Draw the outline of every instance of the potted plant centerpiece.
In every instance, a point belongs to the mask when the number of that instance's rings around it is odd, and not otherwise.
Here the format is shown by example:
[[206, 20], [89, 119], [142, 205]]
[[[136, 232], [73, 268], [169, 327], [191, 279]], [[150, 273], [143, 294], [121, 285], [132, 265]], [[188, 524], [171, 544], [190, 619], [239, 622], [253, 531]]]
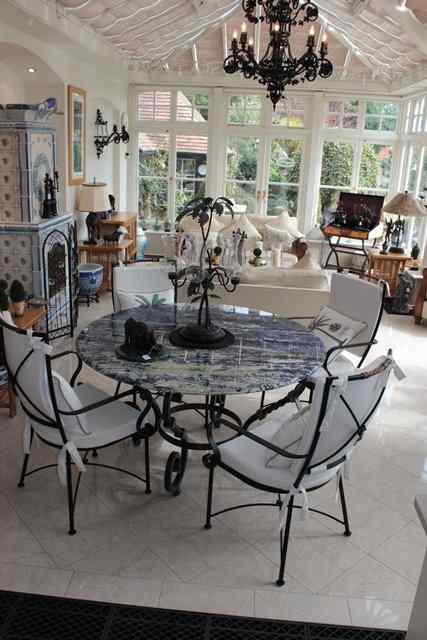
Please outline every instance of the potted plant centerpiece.
[[19, 317], [24, 315], [25, 310], [25, 306], [27, 295], [25, 290], [21, 282], [17, 280], [14, 280], [11, 285], [9, 293], [12, 304], [12, 309], [13, 315]]
[[198, 263], [169, 274], [170, 279], [176, 282], [176, 286], [181, 287], [188, 284], [187, 293], [193, 303], [199, 302], [197, 321], [186, 326], [175, 329], [169, 336], [170, 341], [175, 345], [179, 346], [210, 349], [218, 349], [234, 343], [234, 336], [228, 331], [215, 325], [211, 319], [209, 299], [221, 297], [214, 292], [215, 285], [219, 285], [229, 292], [234, 292], [239, 282], [239, 278], [228, 271], [216, 258], [215, 250], [209, 241], [209, 237], [214, 215], [220, 216], [226, 211], [233, 215], [233, 203], [225, 197], [220, 197], [215, 200], [210, 197], [198, 197], [188, 203], [177, 217], [177, 224], [186, 216], [191, 216], [199, 225], [203, 241], [200, 251]]

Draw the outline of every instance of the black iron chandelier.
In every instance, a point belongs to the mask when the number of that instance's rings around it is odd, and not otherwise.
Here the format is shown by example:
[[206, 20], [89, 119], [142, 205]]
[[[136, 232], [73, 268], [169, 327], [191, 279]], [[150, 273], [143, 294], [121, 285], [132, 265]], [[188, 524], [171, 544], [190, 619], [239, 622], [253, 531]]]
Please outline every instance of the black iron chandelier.
[[[318, 7], [309, 0], [301, 2], [300, 0], [242, 0], [242, 7], [248, 22], [254, 24], [265, 22], [269, 28], [270, 39], [266, 52], [258, 61], [255, 56], [253, 39], [248, 38], [246, 23], [243, 22], [239, 40], [236, 30], [233, 34], [231, 53], [224, 61], [224, 71], [229, 74], [240, 71], [245, 78], [258, 80], [267, 90], [267, 95], [271, 100], [274, 108], [284, 94], [285, 88], [289, 85], [293, 86], [306, 81], [312, 82], [318, 77], [329, 78], [333, 72], [333, 65], [327, 57], [328, 50], [326, 36], [323, 37], [318, 54], [316, 51], [314, 26], [311, 27], [307, 41], [306, 50], [300, 57], [293, 57], [290, 41], [292, 28], [315, 22], [319, 18]], [[259, 13], [256, 7], [260, 7]]]
[[104, 151], [104, 148], [112, 142], [116, 144], [122, 142], [126, 144], [130, 141], [130, 137], [123, 123], [120, 131], [117, 125], [113, 125], [112, 133], [109, 133], [108, 128], [108, 121], [104, 120], [101, 110], [97, 108], [95, 124], [96, 130], [96, 134], [94, 138], [94, 142], [98, 159], [100, 158]]

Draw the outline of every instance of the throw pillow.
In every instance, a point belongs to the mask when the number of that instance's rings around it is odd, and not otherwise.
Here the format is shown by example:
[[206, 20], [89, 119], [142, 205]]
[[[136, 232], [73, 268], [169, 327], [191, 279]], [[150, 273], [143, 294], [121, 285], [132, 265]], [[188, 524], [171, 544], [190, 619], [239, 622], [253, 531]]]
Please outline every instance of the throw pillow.
[[[332, 308], [324, 305], [317, 317], [313, 320], [309, 326], [310, 330], [321, 338], [327, 351], [333, 347], [344, 346], [349, 343], [366, 328], [366, 323], [357, 321], [341, 314]], [[330, 357], [329, 362], [339, 355], [341, 351], [337, 350]]]
[[266, 224], [264, 228], [265, 240], [269, 245], [278, 244], [284, 245], [286, 247], [291, 247], [293, 238], [287, 230], [274, 227]]
[[292, 239], [299, 238], [303, 237], [303, 234], [298, 230], [296, 217], [291, 217], [285, 209], [282, 213], [269, 223], [270, 227], [281, 230], [286, 231], [291, 235]]
[[248, 240], [252, 241], [257, 240], [261, 240], [261, 235], [256, 228], [250, 221], [246, 214], [239, 215], [241, 216], [236, 216], [230, 225], [225, 228], [221, 230], [220, 234], [226, 236], [230, 236], [235, 231], [239, 230], [246, 233]]

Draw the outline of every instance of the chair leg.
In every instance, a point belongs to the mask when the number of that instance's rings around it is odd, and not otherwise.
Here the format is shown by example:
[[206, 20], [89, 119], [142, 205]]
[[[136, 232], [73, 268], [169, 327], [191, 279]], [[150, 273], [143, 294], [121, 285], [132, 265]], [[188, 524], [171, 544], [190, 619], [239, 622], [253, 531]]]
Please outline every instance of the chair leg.
[[276, 582], [276, 586], [283, 586], [285, 583], [284, 577], [287, 553], [290, 533], [291, 524], [293, 512], [294, 496], [291, 496], [288, 502], [287, 509], [287, 514], [286, 518], [285, 531], [281, 530], [280, 535], [280, 563], [279, 576]]
[[66, 466], [67, 488], [68, 503], [69, 517], [69, 535], [75, 535], [76, 533], [74, 519], [75, 503], [73, 494], [72, 473], [72, 468], [71, 457], [67, 451], [66, 458]]
[[151, 483], [150, 460], [149, 437], [144, 439], [145, 459], [145, 465], [146, 485], [146, 489], [145, 493], [147, 494], [151, 494]]
[[[25, 485], [25, 478], [27, 471], [30, 455], [30, 453], [26, 453], [24, 456], [23, 464], [20, 477], [18, 484], [18, 488], [23, 488]], [[34, 434], [33, 430], [31, 428], [30, 447], [30, 452], [31, 450]]]
[[345, 529], [344, 535], [348, 537], [352, 534], [350, 527], [350, 525], [347, 508], [345, 497], [344, 486], [342, 477], [340, 477], [339, 482], [339, 489], [341, 504], [344, 523]]
[[209, 468], [209, 480], [207, 500], [206, 519], [205, 525], [205, 529], [212, 529], [211, 521], [212, 505], [213, 495], [214, 475], [215, 469], [215, 465], [211, 463], [211, 465]]

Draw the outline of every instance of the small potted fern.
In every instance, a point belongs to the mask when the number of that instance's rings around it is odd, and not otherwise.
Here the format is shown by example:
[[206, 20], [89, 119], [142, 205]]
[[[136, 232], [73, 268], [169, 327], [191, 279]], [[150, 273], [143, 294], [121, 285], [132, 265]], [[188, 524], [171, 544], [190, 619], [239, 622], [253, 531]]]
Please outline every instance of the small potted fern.
[[27, 295], [23, 286], [21, 282], [17, 280], [14, 280], [11, 285], [10, 289], [9, 294], [12, 304], [12, 311], [15, 316], [19, 317], [24, 315], [25, 310], [25, 306]]

